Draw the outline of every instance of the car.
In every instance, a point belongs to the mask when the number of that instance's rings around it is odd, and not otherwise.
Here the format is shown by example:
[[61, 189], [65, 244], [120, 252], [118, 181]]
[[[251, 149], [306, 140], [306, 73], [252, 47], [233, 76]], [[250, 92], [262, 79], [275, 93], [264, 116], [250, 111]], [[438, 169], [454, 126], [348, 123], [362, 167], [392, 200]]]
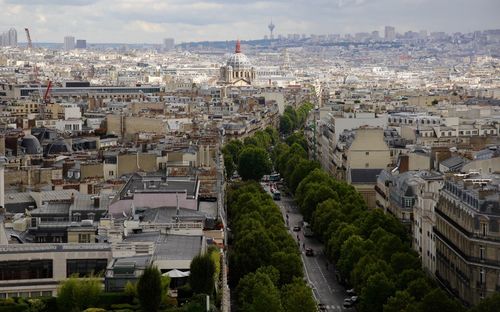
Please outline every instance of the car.
[[306, 256], [314, 256], [314, 250], [311, 248], [306, 248], [306, 253], [305, 251]]
[[345, 308], [349, 308], [353, 307], [353, 303], [350, 301], [344, 301], [343, 306]]
[[352, 296], [351, 299], [352, 302], [355, 303], [358, 301], [358, 296]]
[[319, 303], [318, 306], [318, 311], [327, 311], [326, 305], [322, 303]]
[[347, 298], [345, 298], [344, 301], [344, 303], [352, 303], [351, 297]]
[[300, 232], [301, 228], [300, 226], [294, 226], [293, 229], [294, 232]]
[[356, 296], [356, 293], [354, 289], [350, 289], [346, 291], [347, 295], [354, 296]]

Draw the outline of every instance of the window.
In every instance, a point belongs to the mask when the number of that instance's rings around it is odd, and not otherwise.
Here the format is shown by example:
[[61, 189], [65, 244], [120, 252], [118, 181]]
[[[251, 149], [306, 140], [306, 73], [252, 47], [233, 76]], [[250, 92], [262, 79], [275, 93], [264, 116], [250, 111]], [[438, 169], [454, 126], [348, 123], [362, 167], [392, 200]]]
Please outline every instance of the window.
[[485, 282], [485, 272], [483, 268], [481, 268], [479, 276], [479, 282], [480, 284], [484, 284]]
[[81, 243], [90, 243], [90, 234], [78, 234], [78, 242]]
[[369, 155], [369, 152], [366, 152], [365, 155]]
[[369, 167], [369, 163], [366, 163], [365, 166], [367, 169]]
[[0, 280], [12, 280], [33, 279], [53, 278], [52, 260], [31, 260], [29, 261], [4, 261], [0, 262]]
[[108, 175], [109, 173], [109, 176], [113, 176], [114, 175], [114, 171], [109, 171]]
[[483, 260], [484, 260], [484, 253], [485, 249], [484, 246], [480, 245], [479, 247], [480, 255], [480, 259]]
[[485, 223], [481, 223], [481, 234], [484, 236], [488, 235], [487, 234], [487, 224]]
[[67, 261], [67, 277], [74, 275], [81, 277], [89, 276], [93, 274], [93, 275], [97, 275], [105, 271], [107, 266], [107, 259], [72, 259]]

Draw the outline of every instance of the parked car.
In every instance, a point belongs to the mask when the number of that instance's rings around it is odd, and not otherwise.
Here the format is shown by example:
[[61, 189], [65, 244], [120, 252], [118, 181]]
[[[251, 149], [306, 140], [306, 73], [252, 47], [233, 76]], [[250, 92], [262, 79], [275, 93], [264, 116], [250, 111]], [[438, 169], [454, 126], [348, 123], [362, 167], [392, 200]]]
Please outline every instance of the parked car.
[[306, 256], [314, 256], [314, 250], [311, 248], [306, 248]]
[[293, 229], [294, 232], [299, 232], [301, 229], [301, 227], [299, 226], [294, 226]]
[[322, 303], [319, 303], [318, 306], [318, 311], [323, 312], [323, 311], [327, 311], [326, 305]]
[[358, 296], [352, 296], [351, 299], [352, 302], [355, 303], [358, 301]]
[[357, 295], [354, 289], [350, 289], [346, 291], [347, 295], [351, 296], [355, 296]]
[[348, 298], [344, 299], [343, 305], [345, 308], [349, 308], [353, 306], [354, 304], [352, 300], [350, 299], [352, 298]]

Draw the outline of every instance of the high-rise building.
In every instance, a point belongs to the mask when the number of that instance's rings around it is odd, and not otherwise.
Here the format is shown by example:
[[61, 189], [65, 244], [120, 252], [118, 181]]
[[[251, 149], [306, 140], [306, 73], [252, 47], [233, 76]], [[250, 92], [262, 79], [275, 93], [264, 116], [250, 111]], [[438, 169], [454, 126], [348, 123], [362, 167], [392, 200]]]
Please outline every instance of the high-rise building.
[[391, 26], [385, 26], [385, 40], [391, 41], [395, 39], [396, 38], [396, 34], [395, 27]]
[[163, 41], [163, 48], [165, 51], [169, 51], [174, 49], [175, 45], [175, 41], [174, 38], [165, 38]]
[[64, 50], [71, 50], [75, 48], [75, 37], [71, 36], [67, 36], [65, 37], [64, 38]]
[[15, 28], [10, 28], [8, 31], [8, 45], [11, 46], [17, 46], [17, 32]]
[[86, 40], [82, 39], [78, 39], [77, 41], [76, 39], [76, 49], [86, 49], [87, 45]]
[[17, 46], [17, 32], [15, 28], [10, 28], [9, 30], [4, 32], [1, 34], [0, 35], [0, 46]]

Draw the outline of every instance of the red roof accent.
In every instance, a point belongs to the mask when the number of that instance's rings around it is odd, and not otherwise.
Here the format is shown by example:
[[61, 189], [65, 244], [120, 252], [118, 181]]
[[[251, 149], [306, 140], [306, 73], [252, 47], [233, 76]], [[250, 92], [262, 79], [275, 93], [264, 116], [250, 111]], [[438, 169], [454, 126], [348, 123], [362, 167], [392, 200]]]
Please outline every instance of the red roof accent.
[[235, 53], [241, 53], [241, 49], [240, 40], [237, 40], [235, 49]]

